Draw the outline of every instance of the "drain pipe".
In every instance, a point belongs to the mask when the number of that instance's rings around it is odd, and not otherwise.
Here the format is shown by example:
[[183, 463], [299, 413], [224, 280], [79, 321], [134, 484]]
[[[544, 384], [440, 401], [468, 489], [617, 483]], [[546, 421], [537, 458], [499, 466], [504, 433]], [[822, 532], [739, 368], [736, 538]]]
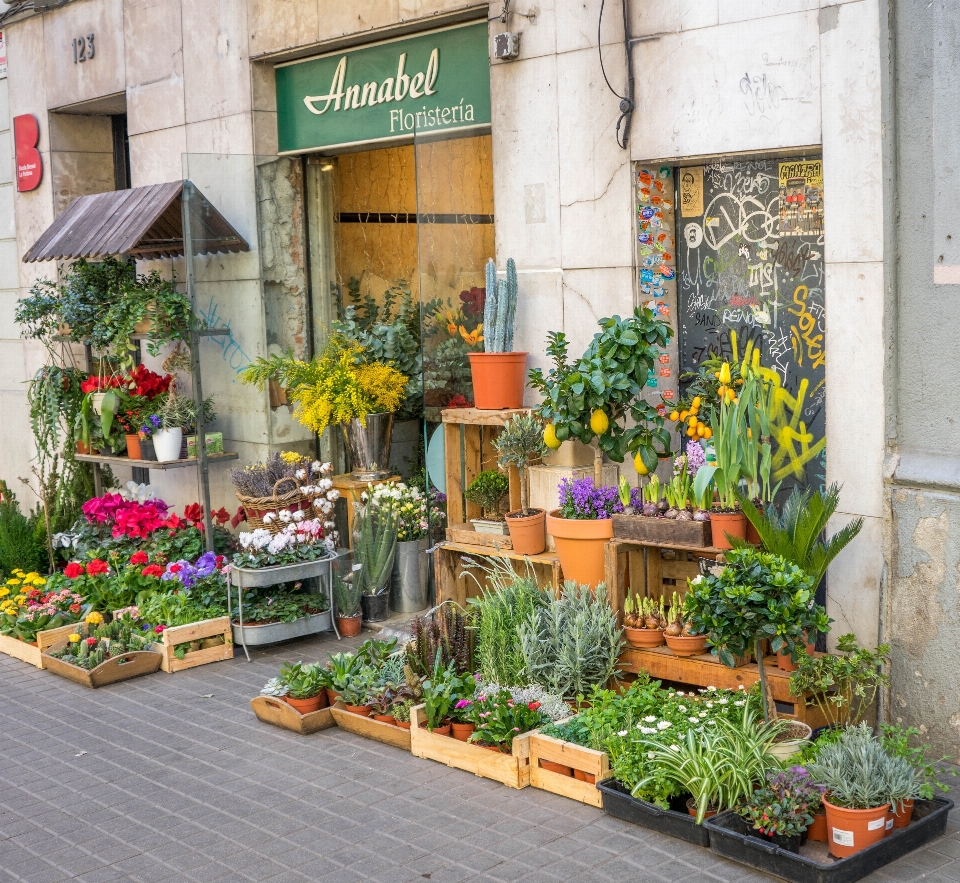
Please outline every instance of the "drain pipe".
[[[598, 19], [598, 52], [602, 74], [608, 88], [619, 100], [620, 117], [617, 122], [615, 136], [618, 144], [622, 149], [626, 149], [628, 144], [630, 123], [635, 105], [633, 97], [634, 93], [634, 85], [633, 68], [630, 48], [629, 25], [629, 0], [622, 0], [624, 35], [623, 45], [626, 57], [627, 78], [626, 95], [621, 95], [613, 87], [607, 77], [603, 64], [601, 32], [605, 0], [601, 0], [600, 13]], [[623, 126], [623, 134], [622, 139], [620, 133]]]

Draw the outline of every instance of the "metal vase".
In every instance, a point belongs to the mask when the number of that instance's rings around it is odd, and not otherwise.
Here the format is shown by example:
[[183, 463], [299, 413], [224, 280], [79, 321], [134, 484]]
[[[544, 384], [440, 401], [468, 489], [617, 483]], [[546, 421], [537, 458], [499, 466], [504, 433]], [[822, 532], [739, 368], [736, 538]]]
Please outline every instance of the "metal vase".
[[392, 474], [388, 464], [390, 453], [393, 419], [393, 413], [367, 414], [364, 426], [358, 418], [341, 425], [347, 445], [350, 451], [353, 478], [360, 481], [368, 481], [386, 478]]
[[399, 613], [409, 613], [421, 611], [430, 606], [429, 563], [427, 553], [430, 541], [425, 538], [420, 540], [398, 542], [394, 559], [390, 597], [390, 606], [393, 611]]

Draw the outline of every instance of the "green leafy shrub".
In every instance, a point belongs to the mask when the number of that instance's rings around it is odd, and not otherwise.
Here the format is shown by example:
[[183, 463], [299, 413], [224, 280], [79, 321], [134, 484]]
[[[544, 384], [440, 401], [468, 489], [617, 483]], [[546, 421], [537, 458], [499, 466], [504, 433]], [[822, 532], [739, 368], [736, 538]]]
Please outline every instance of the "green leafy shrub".
[[467, 500], [481, 506], [485, 517], [492, 517], [502, 521], [500, 506], [509, 489], [509, 480], [507, 476], [496, 470], [482, 470], [466, 490], [465, 495]]

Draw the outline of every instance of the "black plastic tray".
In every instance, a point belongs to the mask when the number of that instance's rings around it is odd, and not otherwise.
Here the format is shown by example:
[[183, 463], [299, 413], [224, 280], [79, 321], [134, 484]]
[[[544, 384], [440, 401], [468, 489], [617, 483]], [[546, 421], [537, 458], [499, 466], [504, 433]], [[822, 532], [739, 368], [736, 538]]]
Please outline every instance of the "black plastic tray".
[[686, 811], [685, 798], [673, 802], [671, 810], [665, 810], [652, 803], [632, 797], [629, 790], [614, 779], [608, 779], [597, 783], [596, 787], [602, 792], [602, 807], [604, 812], [632, 823], [705, 847], [710, 845], [709, 831], [702, 825], [697, 825], [694, 818]]
[[704, 826], [709, 829], [711, 850], [717, 854], [792, 883], [852, 883], [900, 858], [944, 833], [948, 814], [955, 804], [944, 797], [931, 800], [915, 800], [912, 822], [905, 828], [893, 829], [889, 835], [879, 842], [843, 859], [834, 859], [827, 854], [826, 844], [808, 842], [801, 850], [801, 854], [792, 853], [751, 835], [747, 824], [733, 812], [728, 811], [706, 820]]

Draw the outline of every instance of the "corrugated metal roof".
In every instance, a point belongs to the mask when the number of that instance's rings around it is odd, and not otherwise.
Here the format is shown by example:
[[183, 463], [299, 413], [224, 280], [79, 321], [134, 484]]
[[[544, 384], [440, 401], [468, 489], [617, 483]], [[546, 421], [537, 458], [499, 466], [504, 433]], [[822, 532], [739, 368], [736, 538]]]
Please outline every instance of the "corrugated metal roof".
[[182, 204], [183, 191], [187, 187], [192, 251], [195, 255], [249, 251], [249, 246], [216, 209], [189, 181], [172, 182], [79, 197], [73, 200], [27, 252], [23, 262], [35, 262], [59, 259], [93, 258], [124, 254], [141, 260], [185, 255]]

